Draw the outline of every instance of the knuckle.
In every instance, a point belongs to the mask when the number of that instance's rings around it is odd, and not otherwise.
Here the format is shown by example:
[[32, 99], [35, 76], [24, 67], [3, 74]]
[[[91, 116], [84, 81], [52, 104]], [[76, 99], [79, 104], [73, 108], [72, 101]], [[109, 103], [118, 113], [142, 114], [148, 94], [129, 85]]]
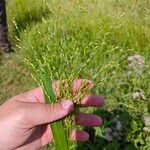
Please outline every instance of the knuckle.
[[45, 110], [47, 115], [50, 116], [52, 122], [53, 121], [55, 120], [57, 115], [59, 111], [58, 105], [56, 104], [48, 104], [47, 103], [46, 108]]
[[54, 106], [54, 104], [48, 104], [44, 107], [47, 109], [45, 109], [47, 114], [49, 114], [53, 115], [54, 111], [55, 111]]

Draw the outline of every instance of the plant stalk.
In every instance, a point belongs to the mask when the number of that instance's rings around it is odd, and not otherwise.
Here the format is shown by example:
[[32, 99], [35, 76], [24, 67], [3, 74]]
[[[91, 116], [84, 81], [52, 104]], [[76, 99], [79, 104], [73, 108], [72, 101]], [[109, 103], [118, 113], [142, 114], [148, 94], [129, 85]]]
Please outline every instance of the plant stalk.
[[[69, 150], [68, 142], [67, 138], [66, 131], [63, 124], [63, 120], [59, 120], [59, 121], [54, 122], [50, 124], [52, 131], [53, 136], [55, 144], [56, 150]], [[53, 103], [57, 102], [57, 99], [54, 93], [52, 86], [52, 81], [49, 76], [47, 72], [44, 69], [44, 73], [42, 73], [42, 81], [44, 93], [46, 103]]]

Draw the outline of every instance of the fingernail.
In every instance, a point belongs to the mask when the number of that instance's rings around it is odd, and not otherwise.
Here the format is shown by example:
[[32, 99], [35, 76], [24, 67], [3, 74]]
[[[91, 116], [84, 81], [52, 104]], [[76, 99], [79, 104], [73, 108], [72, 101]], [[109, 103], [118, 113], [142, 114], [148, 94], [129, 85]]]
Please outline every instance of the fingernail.
[[67, 109], [72, 110], [73, 108], [73, 102], [70, 100], [62, 100], [61, 103], [63, 109]]

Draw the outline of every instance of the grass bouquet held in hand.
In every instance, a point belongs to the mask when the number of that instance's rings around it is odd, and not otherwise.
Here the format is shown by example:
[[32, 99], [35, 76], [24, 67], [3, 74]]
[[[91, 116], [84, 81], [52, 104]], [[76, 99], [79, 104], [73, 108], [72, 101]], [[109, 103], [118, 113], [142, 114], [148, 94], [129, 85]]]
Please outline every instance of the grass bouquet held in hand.
[[[66, 79], [66, 80], [53, 81], [52, 77], [50, 75], [47, 71], [49, 69], [46, 69], [43, 65], [39, 70], [35, 70], [39, 72], [39, 78], [35, 79], [39, 81], [40, 81], [40, 85], [43, 87], [45, 98], [46, 103], [55, 103], [63, 99], [72, 99], [75, 104], [75, 105], [79, 105], [81, 100], [88, 91], [89, 93], [89, 86], [94, 86], [87, 80], [74, 80], [74, 82]], [[72, 113], [72, 114], [62, 120], [60, 120], [51, 124], [51, 127], [53, 135], [55, 142], [56, 148], [59, 150], [63, 149], [64, 150], [70, 149], [69, 148], [68, 142], [71, 131], [72, 128], [76, 126], [75, 125], [73, 122], [73, 114], [75, 113]], [[77, 92], [73, 91], [73, 83], [77, 83], [81, 84], [80, 90], [79, 88]], [[75, 108], [74, 112], [78, 111], [78, 107], [77, 109]]]
[[[102, 68], [97, 71], [97, 74], [91, 73], [91, 64], [93, 60], [97, 55], [98, 51], [90, 51], [88, 50], [84, 52], [80, 50], [72, 51], [57, 50], [53, 51], [53, 49], [46, 48], [45, 50], [32, 49], [29, 51], [26, 50], [26, 57], [25, 61], [32, 67], [32, 76], [36, 81], [39, 85], [43, 87], [45, 98], [46, 103], [55, 103], [63, 99], [73, 100], [75, 107], [74, 111], [64, 119], [58, 121], [51, 124], [51, 127], [55, 143], [56, 150], [68, 150], [70, 146], [70, 138], [71, 129], [77, 127], [74, 123], [74, 113], [77, 113], [79, 110], [80, 103], [84, 96], [91, 93], [89, 80], [84, 80], [79, 84], [83, 85], [76, 91], [73, 91], [73, 85], [75, 81], [80, 78], [89, 79], [93, 79], [98, 85], [104, 78], [97, 80], [100, 82], [96, 82], [97, 77], [100, 71], [104, 73], [107, 69], [112, 67], [112, 62], [106, 65]], [[80, 59], [75, 59], [80, 55]]]
[[[52, 80], [46, 70], [43, 70], [43, 73], [42, 71], [40, 76], [41, 82], [41, 84], [44, 90], [45, 99], [47, 103], [55, 103], [60, 101], [63, 99], [72, 99], [76, 107], [75, 106], [74, 112], [62, 120], [56, 121], [58, 122], [51, 123], [51, 128], [55, 142], [56, 149], [61, 150], [61, 149], [65, 150], [69, 149], [69, 144], [68, 140], [70, 139], [71, 129], [76, 126], [75, 125], [73, 121], [74, 121], [74, 116], [73, 116], [77, 111], [78, 113], [78, 106], [79, 106], [81, 101], [85, 94], [90, 90], [87, 89], [90, 89], [90, 85], [92, 88], [93, 84], [89, 82], [91, 81], [86, 80], [82, 80], [80, 79], [72, 81], [65, 80], [61, 80], [53, 81]], [[77, 85], [74, 84], [80, 84], [80, 85], [79, 89], [75, 89], [77, 87], [73, 87]]]
[[[111, 70], [115, 68], [117, 63], [114, 63], [115, 58], [113, 54], [117, 48], [111, 47], [108, 48], [112, 50], [104, 54], [104, 43], [99, 39], [99, 35], [96, 36], [95, 33], [99, 31], [97, 27], [93, 28], [92, 25], [88, 24], [85, 27], [75, 26], [73, 19], [67, 25], [66, 22], [62, 22], [61, 26], [58, 30], [58, 17], [53, 16], [49, 21], [43, 20], [42, 24], [36, 27], [25, 35], [25, 43], [22, 41], [24, 45], [25, 54], [26, 56], [25, 60], [32, 68], [31, 72], [33, 77], [38, 84], [43, 87], [45, 95], [45, 99], [47, 103], [54, 103], [59, 101], [62, 99], [66, 99], [73, 100], [75, 104], [75, 109], [72, 114], [63, 119], [53, 123], [51, 125], [52, 130], [55, 143], [56, 149], [61, 150], [65, 150], [69, 149], [69, 135], [72, 128], [76, 127], [73, 120], [73, 114], [79, 111], [80, 103], [83, 97], [92, 92], [89, 88], [89, 84], [88, 80], [83, 80], [82, 86], [80, 88], [77, 92], [74, 92], [72, 88], [75, 80], [83, 78], [93, 80], [96, 85], [96, 87], [106, 80]], [[102, 64], [100, 61], [105, 60]], [[31, 36], [33, 39], [29, 40]], [[50, 21], [53, 19], [53, 23]], [[66, 17], [64, 14], [64, 18]]]
[[[36, 57], [34, 54], [35, 59], [32, 58], [32, 62], [28, 59], [24, 59], [32, 66], [33, 70], [33, 77], [37, 82], [39, 85], [43, 87], [43, 89], [45, 97], [45, 101], [48, 103], [55, 103], [60, 101], [63, 99], [68, 99], [73, 101], [75, 105], [75, 107], [72, 113], [65, 118], [51, 124], [51, 127], [54, 139], [56, 148], [58, 150], [68, 150], [69, 148], [71, 129], [76, 128], [77, 128], [74, 122], [74, 115], [79, 112], [81, 100], [88, 94], [92, 93], [91, 89], [93, 88], [93, 83], [89, 80], [76, 79], [80, 77], [81, 72], [84, 67], [86, 67], [87, 62], [88, 61], [84, 62], [82, 69], [79, 70], [72, 69], [69, 73], [69, 68], [60, 69], [59, 70], [59, 66], [61, 68], [61, 65], [57, 66], [56, 70], [53, 65], [48, 65], [51, 63], [50, 59], [46, 58], [46, 54], [41, 57], [39, 51], [36, 55]], [[59, 57], [57, 54], [54, 58]], [[55, 63], [57, 59], [53, 59], [55, 60], [54, 64]]]
[[45, 99], [46, 103], [55, 103], [60, 101], [63, 99], [70, 99], [74, 102], [75, 106], [75, 108], [73, 112], [65, 118], [56, 122], [52, 123], [51, 124], [51, 128], [53, 135], [55, 143], [56, 149], [61, 150], [61, 149], [66, 150], [70, 149], [69, 148], [69, 142], [68, 142], [70, 139], [71, 129], [75, 127], [74, 120], [74, 114], [78, 112], [81, 100], [82, 100], [85, 95], [90, 93], [90, 89], [93, 87], [93, 83], [91, 81], [87, 80], [78, 79], [74, 80], [75, 81], [68, 79], [70, 80], [64, 79], [66, 80], [54, 80], [47, 71], [48, 69], [44, 66], [40, 66], [42, 67], [38, 70], [36, 70], [38, 73], [38, 78], [35, 78], [38, 82], [43, 88]]

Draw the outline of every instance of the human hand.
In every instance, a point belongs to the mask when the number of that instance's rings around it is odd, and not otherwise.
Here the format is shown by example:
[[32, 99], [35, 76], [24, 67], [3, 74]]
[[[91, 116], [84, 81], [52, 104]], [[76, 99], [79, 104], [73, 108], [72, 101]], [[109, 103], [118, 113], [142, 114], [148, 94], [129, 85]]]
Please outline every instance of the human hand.
[[[49, 143], [51, 143], [53, 138], [51, 130], [48, 124], [64, 117], [74, 109], [74, 103], [70, 100], [62, 100], [61, 102], [53, 104], [45, 104], [44, 95], [41, 87], [35, 89], [22, 94], [16, 96], [7, 101], [2, 105], [0, 107], [0, 149], [7, 150], [15, 149], [20, 150], [36, 150], [44, 146]], [[99, 116], [91, 114], [78, 113], [75, 117], [75, 123], [78, 124], [88, 126], [98, 126], [102, 124], [102, 120]], [[95, 95], [86, 95], [81, 102], [81, 106], [86, 107], [91, 106], [98, 107], [103, 105], [104, 101], [103, 97]], [[73, 129], [71, 135], [71, 140], [82, 141], [87, 141], [89, 138], [89, 134], [83, 131], [78, 131], [80, 130]], [[73, 92], [78, 91], [82, 85], [83, 81], [82, 79], [78, 79], [73, 82], [72, 87]], [[88, 88], [91, 89], [95, 86], [92, 81], [88, 81]], [[53, 85], [56, 83], [54, 81]]]

